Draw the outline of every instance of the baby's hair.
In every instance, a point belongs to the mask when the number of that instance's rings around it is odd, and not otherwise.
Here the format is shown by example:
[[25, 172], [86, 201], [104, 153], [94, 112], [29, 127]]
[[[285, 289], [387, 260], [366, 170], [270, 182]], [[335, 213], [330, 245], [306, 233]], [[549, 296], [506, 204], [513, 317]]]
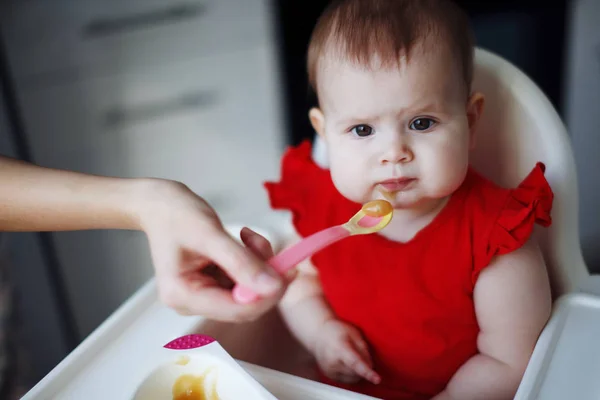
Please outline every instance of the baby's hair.
[[376, 56], [380, 67], [391, 67], [400, 66], [400, 57], [406, 57], [407, 62], [416, 44], [427, 50], [439, 46], [448, 46], [457, 63], [467, 89], [467, 95], [470, 91], [473, 72], [473, 50], [474, 42], [467, 15], [455, 4], [450, 0], [334, 0], [321, 15], [313, 31], [308, 50], [307, 64], [309, 84], [317, 92], [316, 78], [319, 60], [323, 55], [325, 50], [334, 52], [335, 57], [366, 67], [371, 66]]

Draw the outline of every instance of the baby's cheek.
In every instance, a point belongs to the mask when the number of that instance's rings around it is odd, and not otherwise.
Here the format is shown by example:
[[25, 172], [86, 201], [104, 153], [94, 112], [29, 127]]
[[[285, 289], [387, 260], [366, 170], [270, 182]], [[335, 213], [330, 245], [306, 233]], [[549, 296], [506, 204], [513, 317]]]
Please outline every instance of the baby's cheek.
[[468, 168], [468, 161], [457, 158], [445, 160], [444, 164], [438, 166], [435, 179], [432, 179], [432, 183], [435, 182], [436, 189], [434, 188], [438, 195], [443, 196], [449, 195], [457, 189], [462, 183], [466, 175]]
[[361, 170], [355, 166], [348, 165], [342, 166], [331, 165], [331, 174], [333, 183], [336, 188], [345, 198], [358, 203], [363, 203], [368, 196], [368, 186], [366, 176], [366, 172]]
[[460, 174], [464, 170], [466, 165], [468, 165], [468, 157], [469, 151], [467, 142], [463, 140], [456, 140], [447, 142], [433, 149], [431, 156], [436, 164], [436, 168], [448, 174], [452, 175], [456, 173]]

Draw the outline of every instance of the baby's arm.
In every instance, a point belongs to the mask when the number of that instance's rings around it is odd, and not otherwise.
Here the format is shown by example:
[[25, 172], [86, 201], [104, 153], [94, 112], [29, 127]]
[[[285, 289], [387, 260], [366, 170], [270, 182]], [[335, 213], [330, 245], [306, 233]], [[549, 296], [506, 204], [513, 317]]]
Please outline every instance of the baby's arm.
[[533, 240], [523, 247], [511, 253], [498, 257], [486, 268], [481, 272], [474, 290], [475, 309], [480, 329], [478, 340], [478, 354], [470, 359], [457, 371], [444, 392], [434, 398], [434, 400], [465, 400], [476, 399], [497, 400], [512, 399], [517, 390], [539, 335], [547, 322], [551, 311], [551, 298], [549, 282], [545, 265], [538, 247]]
[[366, 342], [357, 328], [338, 319], [326, 301], [324, 297], [317, 270], [309, 261], [304, 261], [297, 267], [298, 275], [290, 285], [280, 304], [281, 313], [287, 325], [302, 345], [314, 355], [323, 372], [332, 379], [347, 383], [351, 383], [363, 378], [375, 383], [379, 383], [380, 377], [372, 368], [372, 362]]
[[297, 266], [298, 275], [290, 285], [280, 304], [280, 309], [283, 317], [286, 323], [300, 343], [313, 354], [315, 350], [315, 342], [320, 329], [326, 322], [335, 318], [334, 314], [324, 299], [323, 294], [316, 269], [312, 265], [309, 261], [304, 261]]

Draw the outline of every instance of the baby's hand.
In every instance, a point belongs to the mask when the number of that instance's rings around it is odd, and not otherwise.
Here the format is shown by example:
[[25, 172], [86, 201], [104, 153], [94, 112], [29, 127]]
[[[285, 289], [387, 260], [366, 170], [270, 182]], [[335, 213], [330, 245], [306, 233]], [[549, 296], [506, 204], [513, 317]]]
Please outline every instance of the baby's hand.
[[315, 356], [318, 363], [324, 374], [331, 379], [344, 383], [355, 383], [363, 378], [375, 384], [380, 383], [381, 379], [377, 373], [372, 369], [372, 362], [367, 345], [358, 329], [350, 325], [338, 320], [329, 320], [323, 326], [316, 341], [315, 352]]

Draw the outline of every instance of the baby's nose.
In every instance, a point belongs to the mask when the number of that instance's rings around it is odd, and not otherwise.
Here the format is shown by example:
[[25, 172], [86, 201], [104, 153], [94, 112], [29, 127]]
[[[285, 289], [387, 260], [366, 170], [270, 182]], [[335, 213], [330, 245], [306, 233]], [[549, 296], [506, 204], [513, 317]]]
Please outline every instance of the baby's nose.
[[411, 161], [414, 159], [414, 155], [408, 144], [403, 142], [398, 141], [390, 145], [383, 153], [381, 159], [381, 164], [393, 164], [406, 163]]

